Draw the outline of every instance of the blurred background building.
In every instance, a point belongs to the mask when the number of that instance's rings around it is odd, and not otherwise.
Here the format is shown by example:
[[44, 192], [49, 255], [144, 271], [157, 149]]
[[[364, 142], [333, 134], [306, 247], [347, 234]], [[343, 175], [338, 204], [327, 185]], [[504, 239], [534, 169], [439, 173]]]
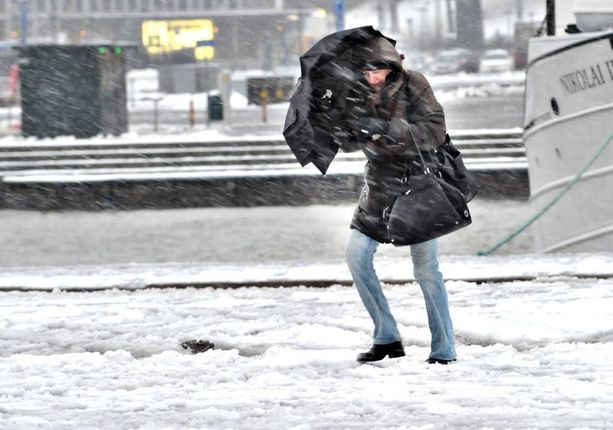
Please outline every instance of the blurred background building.
[[[234, 69], [273, 66], [303, 51], [310, 41], [328, 29], [330, 1], [320, 0], [83, 0], [0, 0], [0, 41], [18, 43], [24, 39], [31, 43], [83, 44], [94, 43], [125, 43], [142, 45], [140, 60], [149, 63], [190, 63], [196, 61], [213, 61]], [[214, 43], [199, 50], [185, 46], [198, 38]], [[163, 25], [172, 38], [160, 31]], [[346, 0], [346, 5], [350, 7], [355, 1]]]
[[425, 53], [432, 58], [440, 51], [460, 46], [479, 54], [488, 47], [503, 47], [520, 54], [543, 17], [545, 0], [249, 0], [0, 0], [0, 83], [2, 100], [13, 97], [17, 72], [15, 46], [26, 44], [93, 45], [132, 46], [126, 53], [127, 69], [153, 67], [159, 71], [160, 92], [196, 92], [216, 88], [218, 71], [224, 69], [234, 71], [261, 70], [285, 76], [295, 76], [299, 72], [297, 58], [322, 36], [343, 26], [347, 28], [365, 25], [373, 25], [398, 41], [398, 47], [411, 61], [412, 66], [427, 71], [427, 61], [420, 61]]
[[[482, 47], [483, 39], [512, 37], [515, 22], [528, 20], [525, 3], [545, 3], [525, 0], [376, 0], [213, 0], [0, 0], [0, 40], [5, 46], [14, 43], [56, 43], [60, 44], [123, 43], [140, 45], [142, 49], [138, 51], [140, 61], [148, 63], [191, 63], [199, 61], [214, 61], [230, 69], [253, 68], [270, 68], [291, 62], [322, 35], [335, 29], [337, 5], [342, 2], [347, 27], [368, 23], [401, 38], [409, 39], [416, 49], [430, 49], [456, 41], [469, 47]], [[495, 34], [487, 28], [484, 34], [483, 21], [488, 18], [497, 19]], [[196, 49], [189, 45], [200, 39], [210, 44]]]

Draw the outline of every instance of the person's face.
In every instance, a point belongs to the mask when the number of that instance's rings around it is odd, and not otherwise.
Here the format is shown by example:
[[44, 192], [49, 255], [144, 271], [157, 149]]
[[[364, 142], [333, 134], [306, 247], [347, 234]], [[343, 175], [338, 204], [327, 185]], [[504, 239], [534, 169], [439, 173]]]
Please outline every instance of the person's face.
[[386, 78], [391, 73], [391, 69], [387, 68], [386, 69], [368, 70], [363, 71], [362, 74], [365, 79], [372, 88], [376, 90], [380, 90], [384, 86]]

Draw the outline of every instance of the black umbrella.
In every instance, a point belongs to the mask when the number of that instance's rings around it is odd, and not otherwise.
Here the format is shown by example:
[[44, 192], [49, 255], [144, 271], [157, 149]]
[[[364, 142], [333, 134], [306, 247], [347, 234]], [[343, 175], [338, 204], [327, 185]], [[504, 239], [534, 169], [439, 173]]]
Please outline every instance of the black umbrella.
[[[365, 53], [364, 49], [372, 39], [385, 36], [371, 26], [366, 26], [337, 32], [324, 37], [300, 57], [301, 76], [290, 100], [290, 105], [286, 118], [283, 132], [286, 142], [302, 166], [312, 162], [324, 175], [339, 148], [338, 141], [345, 137], [346, 133], [342, 128], [342, 121], [346, 114], [348, 96], [353, 90], [358, 91], [363, 84], [359, 74]], [[393, 44], [397, 43], [392, 39], [387, 38]]]

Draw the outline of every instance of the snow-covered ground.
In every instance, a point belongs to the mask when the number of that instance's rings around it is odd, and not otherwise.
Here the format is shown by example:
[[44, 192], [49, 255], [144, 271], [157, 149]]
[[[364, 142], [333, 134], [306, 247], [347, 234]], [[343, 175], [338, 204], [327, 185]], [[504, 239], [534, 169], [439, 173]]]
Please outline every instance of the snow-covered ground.
[[[255, 208], [215, 208], [122, 212], [55, 212], [1, 211], [0, 288], [0, 429], [384, 429], [608, 429], [613, 418], [613, 254], [534, 255], [526, 252], [532, 240], [524, 235], [492, 257], [476, 257], [473, 253], [505, 235], [530, 208], [527, 202], [472, 200], [474, 225], [441, 239], [441, 268], [446, 277], [457, 340], [458, 362], [449, 366], [427, 365], [429, 338], [426, 314], [419, 287], [413, 283], [407, 248], [381, 247], [375, 264], [396, 315], [406, 347], [406, 358], [359, 366], [355, 355], [370, 346], [371, 324], [352, 286], [342, 255], [353, 205]], [[179, 342], [195, 337], [215, 343], [215, 349], [193, 356], [182, 350]], [[258, 288], [194, 288], [210, 285], [265, 285]], [[333, 285], [328, 288], [312, 288], [308, 285]]]
[[[442, 271], [446, 277], [460, 360], [451, 366], [427, 365], [429, 337], [423, 299], [412, 279], [407, 248], [381, 247], [376, 265], [404, 336], [407, 358], [359, 366], [354, 357], [370, 346], [371, 326], [341, 258], [354, 204], [292, 208], [221, 208], [120, 212], [54, 212], [0, 211], [0, 397], [0, 429], [436, 429], [609, 429], [613, 420], [613, 275], [613, 254], [532, 255], [529, 231], [493, 257], [472, 256], [508, 234], [533, 213], [528, 202], [476, 200], [471, 203], [474, 225], [440, 241]], [[523, 72], [500, 75], [457, 75], [430, 79], [440, 100], [522, 93]], [[199, 112], [206, 110], [206, 94], [158, 95], [156, 86], [142, 87], [144, 98], [158, 98], [160, 111], [185, 111], [191, 98]], [[180, 341], [195, 338], [210, 340], [216, 349], [193, 356], [180, 349]], [[151, 111], [155, 102], [131, 97], [131, 112]], [[202, 139], [229, 137], [221, 129], [200, 130]], [[209, 285], [265, 285], [258, 288], [194, 288]], [[235, 93], [233, 105], [250, 111], [244, 99]], [[495, 17], [497, 29], [509, 15], [503, 11]], [[123, 140], [138, 140], [139, 130], [132, 130]], [[287, 103], [269, 107], [283, 114]], [[415, 2], [404, 1], [400, 10], [407, 11]], [[188, 288], [146, 288], [182, 285]], [[321, 284], [333, 284], [327, 288], [309, 288]], [[271, 288], [282, 283], [293, 287]]]
[[[385, 286], [406, 346], [406, 358], [359, 366], [354, 356], [369, 346], [372, 326], [353, 288], [338, 285], [329, 288], [147, 289], [88, 292], [4, 292], [0, 294], [0, 429], [386, 429], [608, 429], [613, 419], [613, 328], [613, 281], [610, 277], [613, 254], [588, 255], [505, 257], [457, 257], [443, 261], [443, 271], [468, 277], [477, 272], [495, 272], [498, 266], [509, 277], [527, 276], [526, 280], [478, 283], [459, 280], [447, 282], [457, 339], [458, 362], [448, 366], [425, 364], [429, 342], [426, 315], [419, 287], [412, 283]], [[189, 355], [178, 344], [189, 338], [207, 339], [217, 348], [199, 355]], [[389, 260], [382, 265], [381, 276], [402, 272], [403, 263]], [[324, 275], [331, 267], [316, 264], [299, 276], [314, 277]], [[200, 276], [233, 276], [212, 266]], [[261, 274], [256, 266], [241, 273], [246, 279]], [[292, 272], [280, 265], [278, 271]]]

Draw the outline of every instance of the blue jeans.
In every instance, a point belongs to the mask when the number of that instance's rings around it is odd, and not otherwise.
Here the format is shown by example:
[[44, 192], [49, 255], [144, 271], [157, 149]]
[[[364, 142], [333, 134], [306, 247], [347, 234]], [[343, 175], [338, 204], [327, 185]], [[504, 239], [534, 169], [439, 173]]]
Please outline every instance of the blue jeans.
[[[456, 359], [452, 321], [449, 312], [447, 294], [442, 275], [438, 269], [437, 246], [436, 239], [416, 245], [412, 245], [410, 249], [412, 259], [415, 278], [420, 286], [424, 296], [431, 335], [431, 349], [430, 358], [447, 359]], [[401, 340], [397, 325], [374, 269], [374, 255], [380, 243], [355, 229], [351, 229], [350, 236], [346, 251], [346, 260], [354, 282], [363, 303], [374, 323], [374, 344], [386, 344]]]

